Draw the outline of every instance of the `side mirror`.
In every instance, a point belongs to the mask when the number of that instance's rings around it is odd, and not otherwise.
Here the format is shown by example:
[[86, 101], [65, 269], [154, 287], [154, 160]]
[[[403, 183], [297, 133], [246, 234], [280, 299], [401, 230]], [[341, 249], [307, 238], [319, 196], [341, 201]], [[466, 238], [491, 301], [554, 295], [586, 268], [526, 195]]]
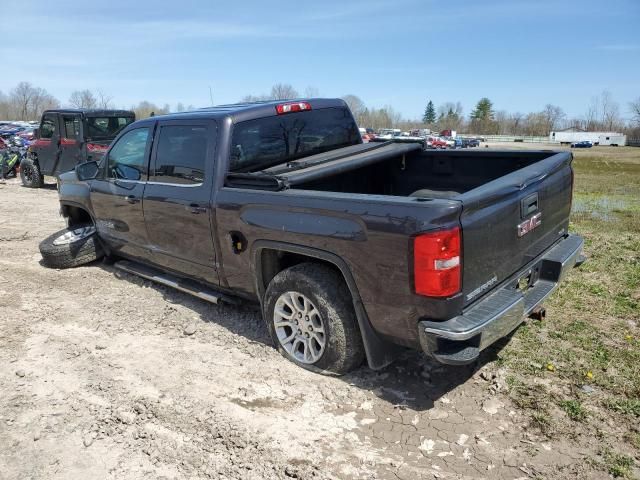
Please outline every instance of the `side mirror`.
[[34, 137], [35, 138], [37, 139], [40, 138], [40, 130], [39, 128], [35, 128], [33, 131]]
[[98, 161], [89, 162], [78, 164], [75, 168], [76, 175], [79, 180], [84, 181], [90, 180], [95, 178], [99, 171]]

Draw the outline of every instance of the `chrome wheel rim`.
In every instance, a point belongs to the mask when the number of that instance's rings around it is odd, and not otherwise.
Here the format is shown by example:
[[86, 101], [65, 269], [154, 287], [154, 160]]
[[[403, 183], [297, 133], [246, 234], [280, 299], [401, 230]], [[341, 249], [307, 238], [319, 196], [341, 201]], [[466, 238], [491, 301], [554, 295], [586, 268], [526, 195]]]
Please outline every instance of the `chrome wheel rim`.
[[318, 361], [323, 355], [326, 344], [325, 326], [321, 314], [311, 300], [301, 293], [294, 291], [289, 291], [284, 293], [277, 299], [274, 310], [274, 323], [275, 331], [281, 346], [289, 355], [297, 361], [306, 364], [312, 364]]
[[66, 232], [58, 237], [53, 241], [53, 245], [63, 245], [73, 243], [93, 235], [96, 231], [95, 227], [91, 225], [70, 230]]

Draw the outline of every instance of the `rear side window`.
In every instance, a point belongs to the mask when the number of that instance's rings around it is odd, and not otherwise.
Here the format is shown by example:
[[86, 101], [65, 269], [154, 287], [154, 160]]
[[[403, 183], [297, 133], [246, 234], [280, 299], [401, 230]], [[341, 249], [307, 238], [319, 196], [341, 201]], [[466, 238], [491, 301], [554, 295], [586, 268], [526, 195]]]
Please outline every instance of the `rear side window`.
[[167, 125], [160, 127], [155, 162], [155, 168], [151, 180], [164, 183], [185, 184], [196, 184], [204, 182], [207, 145], [207, 127], [194, 125]]
[[130, 131], [123, 135], [111, 149], [108, 156], [108, 176], [111, 178], [127, 180], [140, 180], [147, 172], [147, 164], [145, 155], [149, 132], [149, 128], [139, 128]]
[[238, 172], [256, 171], [285, 162], [339, 148], [361, 143], [361, 135], [348, 109], [342, 108], [327, 108], [269, 117], [238, 123], [233, 129], [230, 163], [230, 170]]
[[64, 138], [71, 139], [76, 139], [80, 138], [80, 120], [79, 116], [75, 115], [76, 116], [62, 116], [63, 121], [64, 131]]
[[106, 140], [115, 138], [122, 129], [134, 121], [134, 118], [125, 116], [123, 117], [108, 116], [106, 117], [86, 117], [86, 124], [87, 130], [86, 135], [88, 139], [100, 140], [98, 139]]
[[40, 138], [49, 139], [53, 137], [56, 132], [57, 128], [56, 115], [54, 114], [48, 114], [44, 115], [40, 129]]

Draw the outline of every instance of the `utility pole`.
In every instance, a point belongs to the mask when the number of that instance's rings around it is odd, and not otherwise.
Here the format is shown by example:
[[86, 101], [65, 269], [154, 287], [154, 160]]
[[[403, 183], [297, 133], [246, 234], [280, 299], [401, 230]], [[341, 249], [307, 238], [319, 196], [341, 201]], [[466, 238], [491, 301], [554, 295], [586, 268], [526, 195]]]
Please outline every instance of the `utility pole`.
[[213, 95], [211, 86], [209, 86], [210, 99], [211, 105], [212, 106], [214, 106], [213, 99]]

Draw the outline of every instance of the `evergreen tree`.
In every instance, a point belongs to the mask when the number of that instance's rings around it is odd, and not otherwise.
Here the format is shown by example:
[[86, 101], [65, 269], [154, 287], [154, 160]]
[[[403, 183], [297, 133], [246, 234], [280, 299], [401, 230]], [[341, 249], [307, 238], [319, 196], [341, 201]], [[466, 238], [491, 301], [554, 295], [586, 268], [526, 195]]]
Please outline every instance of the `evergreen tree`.
[[432, 101], [430, 100], [427, 105], [425, 111], [422, 121], [426, 124], [433, 124], [436, 120], [436, 114], [434, 105]]
[[486, 121], [494, 119], [494, 113], [492, 103], [488, 98], [484, 97], [478, 101], [475, 109], [471, 113], [470, 117], [474, 120]]

